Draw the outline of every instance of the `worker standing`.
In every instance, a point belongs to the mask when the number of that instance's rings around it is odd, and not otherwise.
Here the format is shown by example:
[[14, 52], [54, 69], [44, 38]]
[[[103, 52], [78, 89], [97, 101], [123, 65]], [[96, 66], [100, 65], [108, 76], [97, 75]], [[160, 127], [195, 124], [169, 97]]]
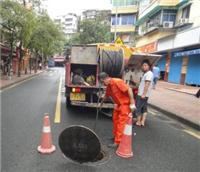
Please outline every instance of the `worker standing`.
[[128, 119], [128, 115], [133, 111], [135, 110], [135, 102], [133, 96], [133, 94], [131, 88], [127, 85], [126, 85], [122, 79], [114, 78], [109, 77], [109, 75], [103, 72], [99, 75], [100, 82], [102, 82], [106, 87], [106, 93], [102, 100], [101, 105], [102, 105], [104, 100], [108, 97], [111, 97], [113, 100], [115, 104], [115, 106], [113, 114], [113, 130], [114, 142], [115, 143], [107, 145], [110, 147], [117, 147], [121, 141], [125, 125]]

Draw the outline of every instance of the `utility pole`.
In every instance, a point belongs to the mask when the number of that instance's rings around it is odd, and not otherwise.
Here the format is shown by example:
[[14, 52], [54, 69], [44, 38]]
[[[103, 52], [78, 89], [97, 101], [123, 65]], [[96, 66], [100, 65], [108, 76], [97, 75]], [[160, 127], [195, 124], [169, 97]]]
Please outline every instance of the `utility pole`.
[[115, 28], [114, 41], [116, 40], [117, 36], [117, 26], [118, 12], [118, 4], [116, 4], [116, 8], [115, 19]]

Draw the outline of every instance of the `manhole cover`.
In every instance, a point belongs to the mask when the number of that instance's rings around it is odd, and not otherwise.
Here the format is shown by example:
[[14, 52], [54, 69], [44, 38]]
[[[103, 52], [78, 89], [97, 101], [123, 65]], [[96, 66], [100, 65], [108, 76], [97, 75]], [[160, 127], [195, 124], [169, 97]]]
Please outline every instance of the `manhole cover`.
[[59, 145], [61, 150], [65, 156], [66, 157], [72, 160], [80, 163], [93, 162], [97, 159], [99, 159], [99, 157], [101, 154], [101, 145], [98, 137], [93, 131], [86, 127], [82, 126], [71, 126], [67, 128], [60, 134], [59, 139]]

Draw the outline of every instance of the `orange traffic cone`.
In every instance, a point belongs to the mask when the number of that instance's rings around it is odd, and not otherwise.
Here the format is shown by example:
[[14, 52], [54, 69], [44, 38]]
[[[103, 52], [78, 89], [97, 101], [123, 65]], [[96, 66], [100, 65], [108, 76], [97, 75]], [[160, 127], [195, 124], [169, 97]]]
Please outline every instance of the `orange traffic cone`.
[[37, 149], [40, 153], [45, 154], [49, 154], [55, 151], [56, 149], [54, 145], [52, 143], [51, 130], [50, 126], [50, 122], [48, 114], [45, 114], [45, 116], [43, 120], [43, 129], [41, 138], [40, 147], [39, 145]]
[[125, 128], [123, 134], [122, 139], [116, 152], [117, 155], [124, 158], [129, 158], [133, 156], [132, 147], [132, 115], [129, 115], [129, 118], [126, 125], [125, 124]]

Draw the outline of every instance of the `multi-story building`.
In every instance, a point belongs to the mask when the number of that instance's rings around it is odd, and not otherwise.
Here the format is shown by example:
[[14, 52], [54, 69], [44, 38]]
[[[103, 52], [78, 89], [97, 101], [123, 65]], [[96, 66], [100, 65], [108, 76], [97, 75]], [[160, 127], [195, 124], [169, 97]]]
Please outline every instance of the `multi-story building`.
[[89, 9], [91, 10], [86, 10], [82, 12], [81, 16], [81, 20], [90, 19], [95, 19], [98, 17], [96, 16], [101, 17], [101, 20], [106, 21], [108, 21], [110, 23], [111, 14], [111, 10], [103, 10]]
[[96, 18], [97, 14], [98, 14], [98, 10], [94, 9], [89, 9], [91, 10], [86, 10], [82, 12], [81, 19], [81, 20], [88, 19], [92, 19]]
[[54, 19], [55, 23], [60, 24], [67, 38], [70, 38], [73, 34], [77, 32], [78, 22], [78, 17], [77, 15], [72, 13], [68, 13], [68, 14], [60, 16], [58, 16]]
[[162, 57], [158, 64], [161, 70], [161, 75], [164, 80], [175, 83], [195, 85], [200, 85], [200, 10], [199, 12], [200, 4], [200, 0], [140, 0], [139, 7], [138, 20], [136, 24], [138, 27], [139, 38], [138, 38], [136, 46], [138, 51], [146, 52], [151, 53], [157, 53], [162, 55]]
[[115, 34], [115, 40], [117, 36], [120, 36], [124, 43], [127, 44], [133, 45], [134, 41], [135, 26], [138, 9], [138, 1], [136, 0], [112, 0], [111, 3], [112, 3], [111, 20], [111, 32]]

